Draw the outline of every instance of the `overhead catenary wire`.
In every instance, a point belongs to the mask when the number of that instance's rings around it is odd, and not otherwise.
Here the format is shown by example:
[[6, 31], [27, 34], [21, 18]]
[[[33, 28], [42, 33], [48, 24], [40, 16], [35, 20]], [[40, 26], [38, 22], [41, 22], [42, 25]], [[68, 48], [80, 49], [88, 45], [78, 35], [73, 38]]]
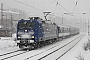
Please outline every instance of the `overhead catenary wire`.
[[[72, 0], [75, 5], [73, 11], [72, 12], [75, 15], [75, 14], [84, 14], [79, 12], [79, 9], [78, 9], [78, 3], [79, 1], [76, 0], [76, 1]], [[77, 13], [76, 12], [75, 10], [77, 9]], [[75, 14], [74, 13], [75, 13]], [[76, 18], [76, 17], [75, 18]]]
[[[24, 3], [20, 1], [14, 0], [15, 1], [18, 3], [20, 3], [27, 6], [40, 11], [43, 13], [44, 11], [35, 7], [31, 6], [26, 3]], [[50, 14], [54, 16], [57, 16], [53, 14], [55, 13]]]
[[63, 13], [74, 17], [76, 16], [72, 15], [73, 13], [70, 12], [59, 3], [58, 1], [54, 0], [55, 4], [56, 2], [57, 4], [58, 5], [64, 9], [64, 10], [68, 12], [67, 13]]
[[[24, 3], [20, 1], [14, 0], [15, 1], [19, 3], [23, 4], [30, 7], [43, 12], [43, 10], [39, 9], [29, 5], [26, 3]], [[61, 4], [54, 0], [57, 4], [58, 6], [58, 4], [64, 9], [68, 12], [70, 12], [68, 10], [64, 8]]]
[[70, 13], [67, 9], [62, 6], [58, 1], [54, 0], [57, 4], [58, 5], [60, 6], [69, 13]]
[[23, 4], [27, 6], [35, 9], [43, 12], [43, 10], [39, 9], [29, 5], [26, 3], [24, 3], [20, 1], [14, 0], [15, 1], [19, 3]]
[[[72, 13], [76, 12], [75, 11], [75, 8], [77, 8], [78, 2], [79, 1], [74, 2], [73, 0], [73, 2], [75, 5]], [[78, 13], [79, 13], [79, 12], [78, 11]]]
[[[24, 3], [20, 1], [16, 0], [13, 0], [16, 2], [27, 6], [37, 10], [42, 12], [43, 14], [44, 11], [35, 7], [32, 6], [27, 4], [28, 3]], [[60, 6], [69, 13], [70, 13], [67, 9], [63, 7], [60, 3], [54, 0], [57, 4], [58, 5]], [[50, 15], [56, 16], [55, 13], [53, 13]], [[72, 16], [71, 14], [70, 16]]]
[[[73, 13], [75, 13], [75, 9], [76, 9], [79, 11], [75, 14], [86, 14], [86, 12], [81, 13], [83, 12], [80, 13], [78, 7], [79, 2], [83, 2], [81, 1], [76, 1], [72, 0], [75, 5], [74, 10], [73, 8]], [[87, 2], [86, 0], [85, 2]], [[90, 14], [89, 12], [88, 14]], [[89, 1], [88, 0], [88, 2], [89, 2]]]

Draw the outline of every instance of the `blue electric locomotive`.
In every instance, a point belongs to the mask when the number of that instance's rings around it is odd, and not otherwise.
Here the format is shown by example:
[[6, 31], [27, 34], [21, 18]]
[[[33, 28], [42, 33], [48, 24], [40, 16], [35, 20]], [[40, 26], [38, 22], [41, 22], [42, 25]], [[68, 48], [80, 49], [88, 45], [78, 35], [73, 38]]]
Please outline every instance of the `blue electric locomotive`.
[[42, 20], [41, 18], [37, 17], [33, 17], [31, 18], [29, 19], [31, 20], [23, 20], [23, 19], [18, 21], [17, 28], [17, 41], [16, 41], [19, 46], [19, 48], [30, 48], [30, 50], [33, 46], [35, 49], [38, 45], [39, 44], [40, 44], [45, 41], [47, 41], [51, 39], [57, 39], [58, 35], [58, 32], [57, 25], [51, 23], [47, 23], [47, 22]]
[[50, 23], [52, 22], [45, 20], [47, 21], [43, 21], [41, 18], [37, 17], [31, 17], [30, 20], [23, 20], [23, 19], [18, 21], [17, 28], [17, 40], [16, 41], [18, 46], [19, 44], [19, 48], [23, 49], [28, 48], [29, 49], [36, 48], [40, 46], [49, 42], [51, 43], [58, 40], [58, 38], [65, 38], [75, 35], [79, 34], [79, 28], [72, 27], [68, 26], [64, 26], [58, 25], [58, 26], [54, 23]]

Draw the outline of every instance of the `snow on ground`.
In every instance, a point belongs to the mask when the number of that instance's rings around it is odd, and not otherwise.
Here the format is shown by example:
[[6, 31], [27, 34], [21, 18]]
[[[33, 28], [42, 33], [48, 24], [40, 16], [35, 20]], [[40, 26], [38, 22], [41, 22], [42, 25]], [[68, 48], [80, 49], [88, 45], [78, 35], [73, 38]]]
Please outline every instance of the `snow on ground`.
[[[74, 37], [68, 38], [68, 39], [63, 39], [64, 40], [59, 41], [52, 44], [30, 51], [24, 54], [11, 58], [7, 60], [18, 60], [19, 59], [19, 60], [24, 60], [26, 58], [31, 56], [38, 55], [40, 57], [43, 56], [57, 49], [57, 48], [60, 48], [62, 46], [71, 41], [80, 35], [73, 36]], [[32, 58], [30, 60], [37, 60], [37, 57], [34, 57], [35, 59]], [[56, 46], [55, 48], [54, 46]], [[54, 47], [53, 49], [52, 47]], [[43, 52], [42, 54], [41, 52]], [[50, 60], [49, 58], [48, 60]], [[51, 48], [52, 48], [52, 49]], [[50, 49], [50, 50], [49, 50]], [[39, 54], [39, 55], [38, 54]]]
[[62, 57], [58, 60], [90, 60], [90, 51], [84, 51], [83, 48], [84, 43], [88, 41], [88, 36], [86, 34], [85, 37], [83, 37], [81, 41], [72, 49], [66, 54]]
[[[86, 38], [89, 36], [85, 35], [85, 37], [83, 37], [81, 41], [72, 49], [66, 54], [58, 60], [81, 60], [79, 58], [81, 57], [85, 59], [83, 60], [90, 60], [90, 51], [88, 50], [89, 51], [84, 51], [83, 48], [84, 43], [87, 42], [88, 39]], [[16, 44], [13, 38], [10, 37], [8, 38], [3, 37], [5, 38], [1, 39], [0, 40], [0, 54], [1, 54], [11, 51], [18, 50], [19, 49], [17, 45], [16, 47]], [[31, 52], [32, 52], [32, 51], [31, 50]]]
[[1, 37], [0, 42], [0, 54], [7, 52], [9, 50], [15, 50], [13, 49], [17, 48], [17, 46], [13, 38], [11, 37]]

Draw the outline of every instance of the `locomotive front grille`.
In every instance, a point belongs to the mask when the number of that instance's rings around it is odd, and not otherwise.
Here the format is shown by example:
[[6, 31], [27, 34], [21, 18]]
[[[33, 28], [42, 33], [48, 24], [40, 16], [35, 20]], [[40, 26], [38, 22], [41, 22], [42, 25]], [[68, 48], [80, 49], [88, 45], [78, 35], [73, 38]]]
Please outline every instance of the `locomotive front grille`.
[[21, 34], [21, 38], [31, 38], [31, 36], [29, 35], [24, 35], [26, 34], [22, 35]]
[[20, 43], [27, 43], [25, 44], [29, 43], [33, 43], [35, 41], [33, 40], [20, 40]]

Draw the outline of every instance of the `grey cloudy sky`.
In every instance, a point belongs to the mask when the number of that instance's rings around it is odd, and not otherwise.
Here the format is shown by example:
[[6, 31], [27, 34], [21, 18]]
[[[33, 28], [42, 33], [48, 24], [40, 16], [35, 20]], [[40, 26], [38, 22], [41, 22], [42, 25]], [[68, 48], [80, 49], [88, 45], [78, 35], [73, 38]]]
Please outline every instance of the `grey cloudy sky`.
[[[55, 14], [53, 15], [59, 16], [63, 15], [62, 14], [67, 12], [66, 10], [68, 10], [68, 12], [72, 13], [75, 13], [73, 15], [76, 17], [82, 17], [80, 18], [85, 17], [85, 18], [88, 17], [89, 19], [90, 13], [90, 0], [5, 0], [0, 0], [0, 3], [3, 3], [4, 4], [4, 8], [17, 8], [17, 9], [25, 11], [27, 13], [32, 14], [30, 15], [34, 14], [32, 15], [38, 15], [42, 16], [42, 12], [45, 11], [51, 11], [51, 12]], [[85, 15], [81, 14], [84, 12], [88, 14]], [[21, 3], [18, 3], [21, 2], [23, 2]], [[28, 4], [26, 5], [23, 5], [26, 4]], [[31, 8], [34, 7], [36, 8]], [[58, 3], [56, 2], [58, 1]], [[77, 1], [77, 5], [76, 3]], [[21, 4], [23, 3], [24, 3], [24, 4]], [[27, 5], [29, 5], [28, 7]], [[18, 1], [20, 1], [18, 2], [17, 1]]]

